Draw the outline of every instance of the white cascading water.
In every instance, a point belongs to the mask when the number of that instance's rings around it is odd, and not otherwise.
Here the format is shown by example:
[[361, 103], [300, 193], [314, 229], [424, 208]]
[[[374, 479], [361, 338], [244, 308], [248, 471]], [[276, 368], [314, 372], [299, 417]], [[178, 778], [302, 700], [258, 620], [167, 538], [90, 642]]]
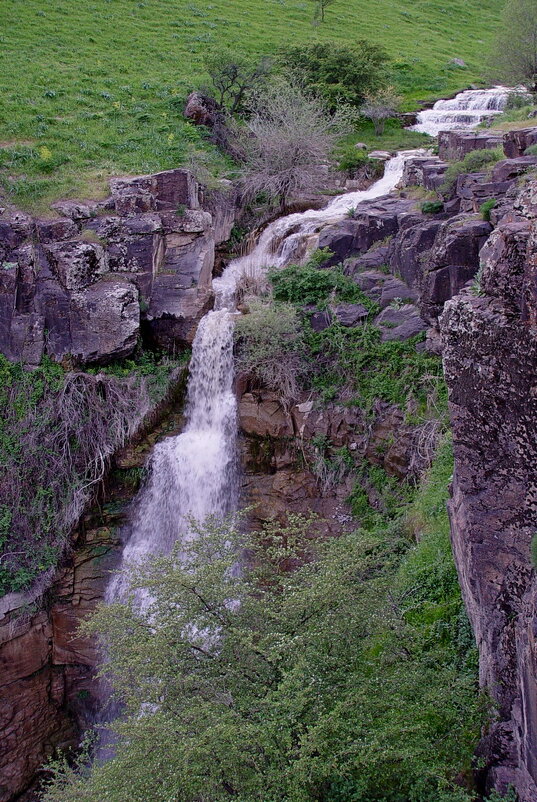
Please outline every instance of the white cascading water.
[[222, 515], [233, 511], [238, 503], [236, 466], [237, 408], [233, 388], [233, 324], [235, 313], [235, 292], [238, 281], [245, 274], [256, 275], [271, 267], [282, 267], [293, 259], [300, 260], [314, 249], [321, 227], [342, 219], [350, 209], [362, 202], [388, 194], [400, 182], [405, 160], [424, 151], [406, 151], [387, 162], [384, 176], [366, 191], [347, 193], [333, 199], [324, 209], [289, 215], [273, 222], [264, 231], [251, 253], [231, 262], [220, 278], [214, 280], [215, 308], [201, 319], [193, 345], [186, 409], [186, 424], [182, 434], [164, 440], [155, 446], [151, 460], [149, 478], [134, 506], [130, 535], [123, 552], [120, 571], [111, 579], [105, 598], [110, 602], [121, 598], [128, 584], [128, 568], [148, 555], [169, 552], [175, 542], [192, 536], [189, 522], [193, 518], [201, 522], [210, 515]]
[[[193, 346], [186, 409], [186, 424], [181, 434], [164, 440], [155, 446], [151, 460], [149, 480], [137, 499], [130, 537], [123, 551], [121, 569], [152, 554], [169, 552], [177, 540], [187, 541], [191, 536], [190, 518], [202, 522], [211, 514], [224, 515], [234, 510], [237, 502], [236, 439], [236, 399], [233, 390], [233, 318], [227, 309], [207, 313], [200, 322]], [[112, 601], [121, 597], [128, 583], [128, 576], [122, 571], [114, 576], [107, 589], [106, 600]]]
[[437, 101], [432, 108], [419, 112], [417, 124], [413, 126], [413, 130], [435, 136], [441, 131], [459, 129], [473, 129], [484, 120], [499, 114], [504, 110], [510, 93], [515, 92], [527, 94], [526, 90], [522, 88], [514, 89], [500, 86], [485, 90], [467, 90], [460, 93], [453, 99]]

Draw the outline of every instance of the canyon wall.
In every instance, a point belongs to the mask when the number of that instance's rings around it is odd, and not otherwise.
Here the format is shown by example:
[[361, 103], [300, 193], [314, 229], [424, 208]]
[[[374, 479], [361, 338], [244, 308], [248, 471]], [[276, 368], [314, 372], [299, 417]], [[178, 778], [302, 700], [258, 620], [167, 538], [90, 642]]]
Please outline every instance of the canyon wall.
[[531, 183], [515, 201], [513, 210], [503, 217], [481, 251], [481, 273], [477, 294], [467, 291], [448, 302], [441, 318], [446, 379], [450, 390], [450, 408], [454, 439], [455, 463], [450, 510], [453, 546], [464, 597], [479, 647], [481, 684], [488, 689], [497, 707], [495, 718], [479, 750], [489, 766], [488, 785], [504, 793], [512, 783], [522, 802], [537, 800], [537, 585], [529, 547], [537, 532], [537, 237], [535, 183]]

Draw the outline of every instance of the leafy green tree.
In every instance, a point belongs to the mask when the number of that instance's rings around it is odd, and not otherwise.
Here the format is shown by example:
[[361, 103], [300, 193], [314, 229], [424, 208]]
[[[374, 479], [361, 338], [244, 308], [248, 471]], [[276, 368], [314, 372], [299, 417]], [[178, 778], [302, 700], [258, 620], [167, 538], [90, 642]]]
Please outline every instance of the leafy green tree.
[[[315, 802], [470, 802], [471, 796], [453, 781], [471, 752], [480, 718], [476, 706], [474, 665], [468, 666], [460, 624], [460, 596], [453, 564], [440, 564], [438, 545], [429, 544], [403, 590], [393, 579], [404, 550], [398, 525], [371, 532], [358, 532], [323, 542], [311, 540], [313, 521], [291, 516], [286, 527], [270, 523], [263, 533], [248, 537], [229, 521], [208, 521], [191, 543], [178, 545], [172, 554], [144, 562], [132, 573], [131, 596], [125, 603], [101, 607], [84, 631], [103, 634], [109, 659], [104, 667], [125, 710], [114, 726], [119, 738], [115, 758], [89, 769], [85, 757], [75, 768], [61, 762], [51, 766], [52, 780], [43, 802], [228, 802]], [[141, 609], [135, 598], [140, 588], [153, 600]]]
[[368, 93], [375, 92], [385, 83], [388, 55], [382, 47], [364, 40], [358, 40], [353, 48], [339, 46], [333, 43], [319, 43], [285, 49], [280, 56], [281, 69], [292, 75], [299, 84], [319, 97], [332, 113], [341, 103], [359, 108]]
[[537, 4], [532, 0], [508, 0], [502, 12], [500, 28], [490, 60], [490, 70], [495, 80], [500, 80], [512, 85], [520, 83], [524, 84], [533, 91], [537, 91]]

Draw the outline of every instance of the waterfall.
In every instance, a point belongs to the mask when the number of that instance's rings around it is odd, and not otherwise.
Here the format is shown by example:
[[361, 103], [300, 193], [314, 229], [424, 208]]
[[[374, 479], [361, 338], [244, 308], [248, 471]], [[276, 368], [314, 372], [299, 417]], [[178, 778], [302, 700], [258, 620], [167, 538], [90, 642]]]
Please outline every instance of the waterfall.
[[457, 129], [474, 129], [481, 121], [499, 114], [504, 110], [510, 93], [514, 92], [527, 94], [526, 90], [522, 88], [513, 89], [501, 86], [497, 86], [486, 90], [467, 90], [457, 94], [455, 98], [437, 101], [432, 108], [419, 112], [417, 124], [413, 126], [413, 130], [435, 136], [441, 131]]
[[362, 202], [388, 194], [400, 181], [406, 159], [425, 151], [406, 151], [387, 161], [384, 176], [365, 191], [347, 193], [335, 198], [323, 209], [288, 215], [273, 222], [264, 231], [252, 252], [231, 262], [220, 278], [214, 279], [215, 309], [202, 317], [194, 340], [186, 407], [186, 424], [181, 434], [164, 440], [155, 446], [149, 467], [149, 478], [134, 504], [129, 536], [123, 552], [120, 570], [111, 580], [106, 595], [108, 602], [121, 598], [128, 584], [128, 567], [150, 554], [169, 552], [177, 540], [188, 540], [192, 535], [189, 522], [192, 517], [201, 523], [209, 515], [224, 515], [236, 509], [238, 496], [236, 441], [237, 433], [237, 408], [233, 389], [233, 321], [235, 314], [235, 292], [238, 281], [245, 272], [256, 275], [269, 267], [278, 267], [303, 258], [314, 249], [322, 226], [341, 220], [349, 210]]
[[[169, 552], [177, 540], [187, 540], [191, 537], [190, 518], [202, 522], [211, 514], [224, 515], [234, 510], [237, 502], [236, 439], [236, 399], [233, 390], [233, 317], [228, 308], [207, 313], [200, 322], [193, 347], [186, 407], [186, 424], [181, 434], [164, 440], [155, 446], [149, 468], [149, 479], [136, 501], [130, 536], [123, 550], [121, 569], [151, 554]], [[110, 602], [121, 597], [128, 582], [126, 572], [120, 572], [113, 577], [107, 589], [106, 600]]]

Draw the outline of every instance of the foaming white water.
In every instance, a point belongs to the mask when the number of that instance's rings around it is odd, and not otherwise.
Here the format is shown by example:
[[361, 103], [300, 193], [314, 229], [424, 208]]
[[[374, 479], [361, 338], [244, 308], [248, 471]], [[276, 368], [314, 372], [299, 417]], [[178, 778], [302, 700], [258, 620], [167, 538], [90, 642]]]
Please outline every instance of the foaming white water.
[[435, 137], [441, 131], [459, 129], [472, 129], [485, 119], [500, 114], [505, 108], [509, 94], [513, 92], [527, 93], [525, 89], [521, 88], [514, 89], [501, 86], [497, 86], [486, 90], [467, 90], [460, 93], [454, 98], [447, 100], [440, 100], [435, 103], [432, 109], [423, 110], [418, 116], [418, 122], [412, 129]]
[[[233, 324], [237, 283], [245, 272], [256, 276], [271, 266], [280, 267], [295, 259], [299, 260], [316, 247], [319, 231], [326, 225], [341, 220], [349, 210], [362, 202], [388, 195], [400, 181], [406, 159], [426, 151], [406, 151], [387, 161], [384, 176], [366, 191], [346, 193], [333, 199], [324, 209], [289, 215], [275, 221], [266, 228], [252, 252], [230, 263], [220, 278], [214, 280], [215, 308], [200, 321], [193, 346], [186, 410], [186, 424], [182, 434], [166, 439], [155, 446], [149, 468], [149, 480], [139, 495], [134, 508], [130, 536], [124, 548], [120, 569], [110, 582], [106, 595], [107, 602], [122, 598], [128, 584], [128, 568], [148, 555], [169, 552], [176, 541], [188, 541], [193, 535], [190, 524], [191, 518], [201, 523], [210, 515], [224, 515], [235, 510], [238, 502], [236, 465], [237, 409], [233, 389]], [[148, 600], [141, 594], [141, 604]]]
[[[155, 446], [151, 460], [149, 480], [137, 501], [130, 537], [123, 551], [121, 569], [152, 554], [169, 552], [177, 540], [188, 541], [192, 536], [190, 518], [202, 522], [210, 515], [224, 515], [235, 509], [237, 500], [236, 463], [236, 400], [233, 391], [233, 316], [225, 309], [210, 312], [201, 319], [193, 346], [186, 410], [187, 423], [182, 434], [164, 440]], [[106, 601], [112, 601], [122, 596], [128, 581], [127, 574], [121, 571], [110, 582], [106, 595]]]
[[336, 197], [323, 209], [306, 211], [285, 216], [276, 220], [266, 227], [254, 249], [248, 254], [231, 262], [220, 278], [214, 280], [213, 284], [220, 304], [228, 305], [233, 303], [232, 299], [238, 281], [243, 273], [255, 275], [269, 267], [282, 267], [294, 260], [299, 262], [315, 248], [320, 230], [325, 226], [339, 221], [344, 218], [348, 211], [365, 201], [379, 198], [390, 193], [397, 185], [402, 177], [405, 161], [413, 156], [426, 154], [424, 150], [403, 151], [386, 163], [384, 175], [367, 190], [347, 193]]

